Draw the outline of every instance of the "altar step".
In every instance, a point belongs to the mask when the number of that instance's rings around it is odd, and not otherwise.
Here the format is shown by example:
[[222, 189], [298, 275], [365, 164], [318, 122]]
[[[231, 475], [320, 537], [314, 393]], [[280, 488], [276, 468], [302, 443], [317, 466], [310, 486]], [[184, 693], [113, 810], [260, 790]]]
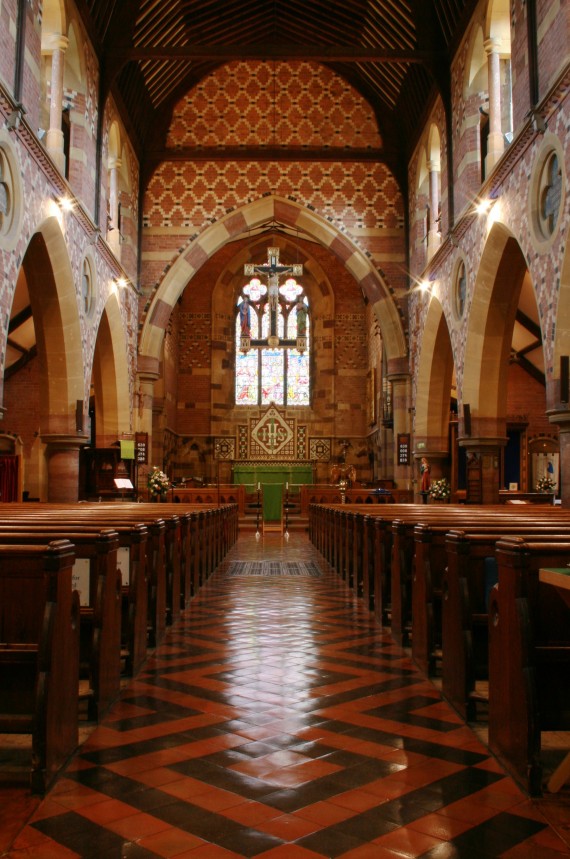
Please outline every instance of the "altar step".
[[[292, 515], [290, 514], [287, 521], [287, 528], [289, 532], [293, 531], [297, 532], [307, 532], [309, 524], [308, 517], [302, 517], [299, 515]], [[241, 533], [250, 532], [255, 532], [257, 529], [258, 521], [256, 515], [247, 514], [239, 518], [239, 528]], [[259, 520], [259, 530], [262, 530], [261, 517]]]

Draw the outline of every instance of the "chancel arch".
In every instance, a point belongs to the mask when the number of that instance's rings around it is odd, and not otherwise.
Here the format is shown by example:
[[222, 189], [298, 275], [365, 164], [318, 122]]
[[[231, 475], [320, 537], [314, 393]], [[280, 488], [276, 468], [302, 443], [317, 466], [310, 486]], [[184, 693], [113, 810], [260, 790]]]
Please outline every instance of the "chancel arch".
[[337, 230], [326, 219], [293, 202], [272, 195], [242, 207], [209, 227], [182, 252], [166, 274], [153, 296], [145, 318], [140, 338], [139, 353], [150, 359], [159, 359], [165, 327], [173, 307], [193, 276], [216, 251], [228, 242], [274, 220], [305, 233], [312, 239], [332, 251], [361, 285], [363, 294], [373, 306], [380, 325], [388, 356], [395, 359], [405, 357], [407, 350], [401, 317], [388, 287], [377, 270], [366, 256], [348, 237]]

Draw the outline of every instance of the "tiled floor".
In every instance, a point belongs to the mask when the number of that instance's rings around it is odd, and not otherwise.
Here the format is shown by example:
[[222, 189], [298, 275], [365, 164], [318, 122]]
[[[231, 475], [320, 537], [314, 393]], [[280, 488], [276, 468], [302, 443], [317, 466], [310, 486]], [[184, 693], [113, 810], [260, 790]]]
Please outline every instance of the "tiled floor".
[[[293, 533], [287, 543], [275, 535], [256, 543], [254, 536], [244, 536], [136, 680], [128, 685], [106, 722], [94, 731], [48, 796], [39, 804], [16, 789], [0, 791], [0, 812], [4, 847], [16, 835], [7, 857], [178, 857], [182, 859], [226, 859], [255, 856], [265, 859], [381, 859], [385, 857], [552, 859], [569, 853], [570, 803], [560, 796], [555, 802], [556, 826], [548, 825], [541, 804], [529, 801], [503, 772], [472, 732], [465, 727], [405, 655], [326, 566], [304, 536]], [[295, 576], [263, 575], [228, 575], [232, 561], [318, 562], [322, 576], [309, 563], [297, 565]]]

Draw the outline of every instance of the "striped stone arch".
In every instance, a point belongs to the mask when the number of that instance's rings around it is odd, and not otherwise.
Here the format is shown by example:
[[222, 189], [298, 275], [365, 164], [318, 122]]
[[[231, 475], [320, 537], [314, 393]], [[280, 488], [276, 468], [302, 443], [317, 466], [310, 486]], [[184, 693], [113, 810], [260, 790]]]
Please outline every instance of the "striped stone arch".
[[441, 303], [435, 296], [431, 296], [423, 330], [416, 382], [415, 411], [415, 431], [414, 435], [416, 447], [420, 441], [426, 450], [447, 452], [448, 447], [449, 413], [454, 364], [454, 360], [451, 341], [447, 323]]
[[472, 432], [473, 437], [488, 438], [505, 437], [506, 421], [509, 357], [516, 314], [523, 280], [527, 271], [526, 261], [519, 243], [506, 226], [496, 221], [489, 234], [481, 258], [475, 282], [467, 332], [462, 385], [462, 402], [470, 405]]
[[268, 222], [274, 220], [305, 233], [335, 254], [357, 281], [373, 307], [378, 319], [388, 359], [401, 358], [407, 356], [407, 346], [400, 315], [388, 288], [371, 262], [346, 235], [342, 234], [326, 219], [294, 202], [272, 195], [252, 202], [229, 214], [204, 230], [184, 251], [170, 269], [158, 287], [146, 314], [140, 337], [139, 353], [147, 367], [160, 359], [164, 332], [169, 318], [177, 300], [194, 275], [214, 253], [228, 242]]

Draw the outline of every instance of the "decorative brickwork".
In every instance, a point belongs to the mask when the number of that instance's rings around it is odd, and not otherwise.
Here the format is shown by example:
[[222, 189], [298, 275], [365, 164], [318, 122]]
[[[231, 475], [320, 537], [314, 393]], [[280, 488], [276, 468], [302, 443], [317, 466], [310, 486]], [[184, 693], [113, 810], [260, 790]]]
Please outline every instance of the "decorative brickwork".
[[258, 147], [309, 147], [376, 148], [382, 145], [375, 117], [368, 103], [345, 81], [323, 65], [300, 61], [278, 62], [236, 62], [226, 64], [205, 78], [176, 106], [166, 145], [173, 147], [189, 147], [247, 146]]

